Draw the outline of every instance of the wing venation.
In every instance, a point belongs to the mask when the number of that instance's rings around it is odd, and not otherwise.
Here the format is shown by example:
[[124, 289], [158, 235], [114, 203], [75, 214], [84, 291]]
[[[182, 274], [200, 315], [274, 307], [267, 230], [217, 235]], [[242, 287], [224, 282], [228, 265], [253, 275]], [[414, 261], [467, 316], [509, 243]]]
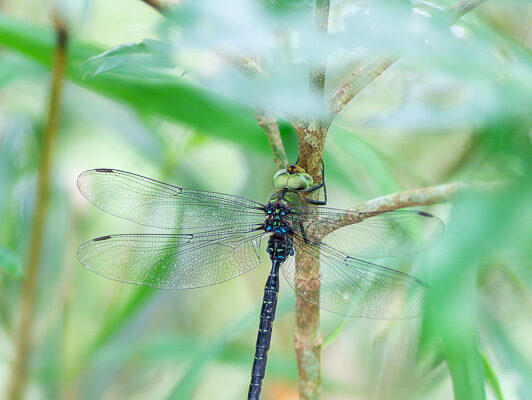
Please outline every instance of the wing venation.
[[81, 193], [93, 204], [107, 213], [145, 225], [162, 228], [173, 229], [201, 229], [205, 228], [253, 225], [260, 224], [264, 219], [263, 205], [259, 203], [242, 197], [200, 190], [181, 188], [128, 172], [112, 169], [96, 169], [83, 172], [78, 178], [78, 187]]
[[88, 241], [81, 245], [78, 251], [78, 259], [87, 268], [105, 277], [124, 282], [164, 289], [181, 289], [201, 287], [223, 282], [246, 272], [258, 265], [260, 261], [259, 253], [260, 239], [264, 232], [248, 229], [230, 228], [195, 234], [136, 234], [110, 235]]

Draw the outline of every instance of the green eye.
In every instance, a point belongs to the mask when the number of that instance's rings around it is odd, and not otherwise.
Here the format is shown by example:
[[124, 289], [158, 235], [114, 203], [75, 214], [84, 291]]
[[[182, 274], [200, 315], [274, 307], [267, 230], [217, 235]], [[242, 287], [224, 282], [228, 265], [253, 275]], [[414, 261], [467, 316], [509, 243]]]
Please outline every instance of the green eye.
[[291, 175], [290, 174], [286, 169], [281, 169], [274, 175], [273, 180], [274, 187], [278, 189], [282, 189], [287, 187], [287, 183]]
[[274, 187], [278, 189], [287, 189], [295, 191], [303, 191], [307, 190], [313, 186], [313, 180], [311, 176], [305, 172], [289, 173], [286, 169], [282, 169], [277, 172], [274, 176], [273, 181]]
[[296, 173], [289, 176], [287, 184], [287, 188], [291, 190], [298, 191], [305, 191], [313, 186], [313, 179], [308, 173], [303, 172], [301, 173]]

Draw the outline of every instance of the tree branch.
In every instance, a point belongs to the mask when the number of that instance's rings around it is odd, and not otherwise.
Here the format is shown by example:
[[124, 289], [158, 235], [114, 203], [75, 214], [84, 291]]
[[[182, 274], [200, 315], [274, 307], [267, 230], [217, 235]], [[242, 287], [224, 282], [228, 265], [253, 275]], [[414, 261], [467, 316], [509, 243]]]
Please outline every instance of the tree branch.
[[[300, 398], [307, 400], [316, 400], [321, 398], [321, 387], [320, 356], [322, 341], [319, 325], [319, 304], [313, 305], [303, 299], [310, 297], [319, 299], [320, 281], [319, 266], [314, 258], [309, 255], [296, 253], [296, 298], [296, 330], [295, 343], [299, 374], [300, 388]], [[338, 218], [317, 224], [313, 229], [306, 232], [310, 241], [321, 240], [329, 233], [344, 226], [360, 222], [373, 216], [401, 208], [434, 204], [448, 201], [457, 193], [461, 191], [479, 189], [489, 189], [500, 187], [500, 183], [487, 183], [472, 185], [457, 182], [430, 187], [405, 191], [379, 197], [361, 204], [348, 210]]]
[[[288, 161], [285, 149], [282, 140], [277, 119], [274, 114], [257, 110], [255, 117], [258, 124], [264, 131], [272, 152], [276, 165], [280, 168], [284, 168], [288, 165]], [[220, 54], [220, 56], [230, 64], [238, 68], [240, 72], [251, 79], [267, 79], [268, 77], [257, 62], [251, 58], [241, 54]]]
[[[321, 119], [314, 116], [308, 116], [304, 118], [296, 118], [288, 117], [298, 136], [299, 146], [298, 158], [300, 166], [303, 167], [318, 183], [322, 178], [320, 174], [322, 154], [328, 127]], [[325, 109], [324, 95], [326, 64], [326, 59], [322, 59], [318, 66], [311, 66], [309, 78], [309, 83], [315, 94], [323, 103]], [[327, 33], [329, 16], [330, 0], [316, 0], [315, 4], [314, 21], [314, 25], [315, 31], [324, 35]]]
[[[326, 34], [328, 27], [329, 14], [330, 0], [316, 0], [314, 22], [316, 31]], [[311, 87], [315, 89], [318, 96], [323, 97], [324, 93], [325, 79], [326, 61], [324, 58], [315, 69], [311, 70], [309, 81]]]
[[165, 2], [160, 0], [140, 0], [143, 2], [160, 12], [162, 12], [170, 5]]
[[231, 65], [236, 67], [242, 74], [250, 78], [257, 78], [264, 79], [269, 77], [264, 73], [261, 67], [256, 61], [249, 57], [241, 53], [221, 53], [221, 52], [217, 54], [227, 62]]
[[7, 391], [7, 399], [12, 400], [21, 399], [26, 380], [28, 360], [30, 355], [33, 318], [35, 304], [37, 276], [41, 252], [42, 238], [48, 198], [50, 167], [52, 152], [52, 147], [56, 132], [60, 106], [60, 98], [66, 61], [67, 32], [61, 21], [55, 20], [57, 40], [52, 70], [52, 79], [50, 88], [47, 121], [43, 135], [41, 155], [38, 172], [36, 208], [32, 224], [28, 255], [24, 271], [24, 278], [22, 283], [20, 320], [15, 342], [15, 356], [14, 367]]
[[[271, 148], [275, 162], [279, 168], [284, 168], [288, 165], [288, 161], [285, 149], [282, 140], [277, 119], [274, 114], [258, 110], [256, 113], [255, 118], [258, 124], [264, 131]], [[220, 56], [230, 64], [235, 66], [245, 75], [252, 79], [265, 79], [269, 78], [264, 72], [258, 63], [252, 59], [242, 54], [225, 54]]]
[[[273, 114], [261, 111], [257, 111], [255, 118], [258, 124], [264, 131], [273, 153], [274, 161], [280, 168], [285, 168], [288, 164], [286, 152], [281, 137], [277, 119]], [[263, 79], [267, 77], [260, 65], [251, 58], [241, 54], [233, 54], [219, 53], [218, 55], [230, 64], [234, 66], [247, 77], [256, 79], [258, 78]], [[140, 0], [162, 13], [170, 6], [167, 2], [156, 0]]]
[[[327, 119], [328, 126], [330, 125], [338, 113], [359, 93], [370, 83], [384, 72], [388, 68], [400, 58], [396, 56], [389, 55], [387, 56], [380, 56], [370, 63], [356, 71], [349, 77], [332, 97], [329, 101], [329, 115]], [[487, 0], [460, 0], [444, 10], [450, 16], [450, 25], [467, 13], [474, 9]]]
[[329, 114], [327, 122], [330, 125], [339, 112], [357, 95], [369, 84], [379, 76], [394, 63], [399, 59], [399, 57], [393, 56], [380, 56], [368, 64], [362, 67], [356, 71], [349, 77], [332, 97], [329, 101]]
[[456, 22], [460, 18], [464, 15], [468, 13], [483, 3], [488, 0], [460, 0], [445, 9], [445, 10], [452, 18], [452, 23]]
[[320, 240], [329, 233], [335, 230], [351, 224], [359, 223], [367, 219], [383, 213], [403, 208], [430, 205], [450, 201], [458, 192], [476, 190], [487, 190], [496, 188], [501, 186], [501, 183], [497, 182], [473, 184], [467, 184], [459, 182], [455, 182], [429, 187], [404, 191], [383, 196], [367, 201], [345, 211], [345, 213], [337, 218], [316, 225], [315, 230], [316, 235]]
[[284, 168], [288, 165], [288, 161], [287, 157], [282, 141], [280, 134], [279, 126], [276, 118], [271, 114], [260, 112], [256, 112], [255, 118], [258, 124], [264, 131], [269, 143], [274, 157], [274, 161], [279, 168]]

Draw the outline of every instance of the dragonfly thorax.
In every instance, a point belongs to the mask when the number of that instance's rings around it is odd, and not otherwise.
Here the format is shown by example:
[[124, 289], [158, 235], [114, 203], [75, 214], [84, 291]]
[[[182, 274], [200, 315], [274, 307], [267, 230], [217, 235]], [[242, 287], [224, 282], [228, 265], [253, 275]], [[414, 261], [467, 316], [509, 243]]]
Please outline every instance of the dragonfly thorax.
[[264, 223], [263, 227], [266, 232], [281, 234], [291, 233], [291, 221], [288, 216], [290, 212], [290, 208], [285, 202], [279, 201], [275, 201], [267, 204], [265, 208], [266, 217]]
[[270, 259], [273, 260], [283, 261], [289, 256], [294, 254], [293, 246], [292, 242], [289, 237], [283, 234], [274, 233], [270, 236], [267, 247], [267, 251], [270, 256]]

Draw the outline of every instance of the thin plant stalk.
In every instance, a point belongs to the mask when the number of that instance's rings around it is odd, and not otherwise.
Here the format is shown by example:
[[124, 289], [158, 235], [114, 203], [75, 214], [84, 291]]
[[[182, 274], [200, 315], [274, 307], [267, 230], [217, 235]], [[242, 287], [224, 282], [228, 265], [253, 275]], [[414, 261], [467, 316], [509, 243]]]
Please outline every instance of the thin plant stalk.
[[50, 181], [50, 167], [54, 140], [56, 133], [59, 115], [60, 100], [63, 78], [65, 70], [67, 37], [66, 29], [58, 20], [56, 24], [57, 40], [52, 70], [52, 79], [49, 93], [48, 114], [42, 142], [42, 149], [38, 172], [36, 208], [32, 224], [28, 253], [22, 282], [20, 319], [15, 341], [15, 358], [12, 373], [7, 392], [7, 400], [19, 400], [22, 396], [27, 378], [28, 361], [31, 353], [31, 336], [33, 329], [33, 321], [36, 293], [36, 285], [41, 254], [44, 224], [46, 214]]

